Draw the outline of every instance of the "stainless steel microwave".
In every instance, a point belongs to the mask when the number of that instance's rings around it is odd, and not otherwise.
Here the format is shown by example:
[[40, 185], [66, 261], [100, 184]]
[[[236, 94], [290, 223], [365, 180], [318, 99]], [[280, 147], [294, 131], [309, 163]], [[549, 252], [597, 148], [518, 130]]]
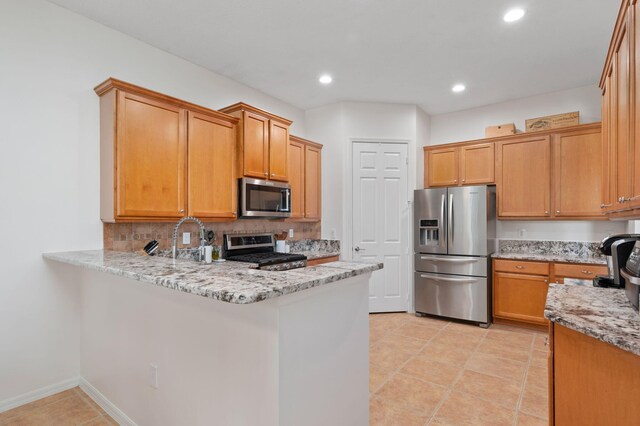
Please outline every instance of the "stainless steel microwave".
[[291, 186], [287, 183], [248, 178], [242, 178], [239, 180], [240, 206], [241, 217], [252, 218], [260, 217], [275, 218], [286, 218], [291, 216]]

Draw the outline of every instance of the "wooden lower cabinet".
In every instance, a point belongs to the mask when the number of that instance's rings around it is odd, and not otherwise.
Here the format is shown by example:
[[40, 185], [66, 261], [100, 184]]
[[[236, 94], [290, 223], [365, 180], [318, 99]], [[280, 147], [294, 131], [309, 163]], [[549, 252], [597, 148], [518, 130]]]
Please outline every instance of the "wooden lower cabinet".
[[603, 275], [607, 273], [607, 267], [603, 265], [584, 264], [498, 259], [493, 260], [493, 315], [496, 320], [502, 320], [512, 323], [520, 323], [524, 325], [543, 326], [549, 323], [544, 317], [544, 311], [549, 283], [564, 283], [564, 278], [573, 278], [587, 280], [591, 280], [597, 275]]
[[308, 259], [307, 266], [315, 266], [327, 263], [339, 261], [339, 256], [329, 256], [331, 257], [320, 258], [316, 259], [309, 260]]
[[640, 424], [640, 357], [599, 340], [551, 322], [550, 339], [550, 423], [560, 426], [571, 425], [592, 426], [607, 425], [635, 425]]

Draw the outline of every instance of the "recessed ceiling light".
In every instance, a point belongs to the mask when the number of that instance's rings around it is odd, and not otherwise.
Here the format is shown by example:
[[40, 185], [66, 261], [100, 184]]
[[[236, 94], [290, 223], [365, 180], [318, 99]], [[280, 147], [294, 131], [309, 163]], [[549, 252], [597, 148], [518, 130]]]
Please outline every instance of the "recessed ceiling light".
[[456, 93], [463, 92], [466, 88], [467, 87], [463, 84], [457, 84], [453, 86], [451, 90]]
[[326, 85], [326, 84], [330, 84], [332, 82], [332, 78], [330, 75], [326, 74], [323, 75], [319, 77], [319, 82]]
[[504, 21], [509, 23], [517, 21], [521, 19], [525, 14], [525, 10], [524, 10], [520, 8], [515, 8], [510, 10], [504, 15], [503, 19]]

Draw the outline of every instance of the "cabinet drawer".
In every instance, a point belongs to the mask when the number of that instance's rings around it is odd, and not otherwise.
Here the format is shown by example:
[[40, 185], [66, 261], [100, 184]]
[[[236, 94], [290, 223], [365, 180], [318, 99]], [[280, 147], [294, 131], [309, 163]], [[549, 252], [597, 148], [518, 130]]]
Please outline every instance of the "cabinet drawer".
[[556, 263], [554, 266], [554, 273], [556, 276], [563, 277], [585, 279], [591, 279], [598, 275], [607, 275], [607, 267], [603, 265], [575, 264], [570, 264]]
[[545, 262], [523, 261], [515, 260], [494, 259], [494, 270], [496, 271], [518, 273], [522, 273], [538, 275], [549, 275], [549, 263]]

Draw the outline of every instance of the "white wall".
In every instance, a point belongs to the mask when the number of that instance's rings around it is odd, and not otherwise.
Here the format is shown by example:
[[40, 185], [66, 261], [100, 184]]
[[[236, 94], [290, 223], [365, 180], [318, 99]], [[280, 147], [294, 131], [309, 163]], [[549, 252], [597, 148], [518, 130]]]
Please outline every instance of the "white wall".
[[500, 239], [546, 240], [594, 241], [599, 241], [610, 235], [627, 232], [627, 221], [498, 221], [497, 228], [497, 234]]
[[484, 138], [485, 127], [507, 123], [515, 123], [517, 129], [523, 132], [525, 120], [531, 118], [574, 111], [580, 111], [580, 123], [587, 123], [601, 121], [601, 93], [596, 84], [587, 86], [499, 103], [477, 108], [456, 112], [431, 116], [431, 136], [430, 144], [435, 145]]
[[41, 257], [41, 252], [102, 248], [102, 230], [99, 213], [99, 101], [92, 89], [98, 83], [111, 76], [213, 108], [244, 101], [294, 120], [293, 133], [305, 136], [304, 112], [255, 90], [220, 76], [47, 2], [38, 0], [3, 0], [0, 16], [0, 94], [1, 154], [0, 159], [0, 193], [3, 202], [0, 211], [0, 221], [3, 225], [3, 242], [0, 246], [0, 264], [3, 276], [0, 288], [0, 402], [77, 375], [79, 371], [79, 291], [74, 274], [45, 262]]

